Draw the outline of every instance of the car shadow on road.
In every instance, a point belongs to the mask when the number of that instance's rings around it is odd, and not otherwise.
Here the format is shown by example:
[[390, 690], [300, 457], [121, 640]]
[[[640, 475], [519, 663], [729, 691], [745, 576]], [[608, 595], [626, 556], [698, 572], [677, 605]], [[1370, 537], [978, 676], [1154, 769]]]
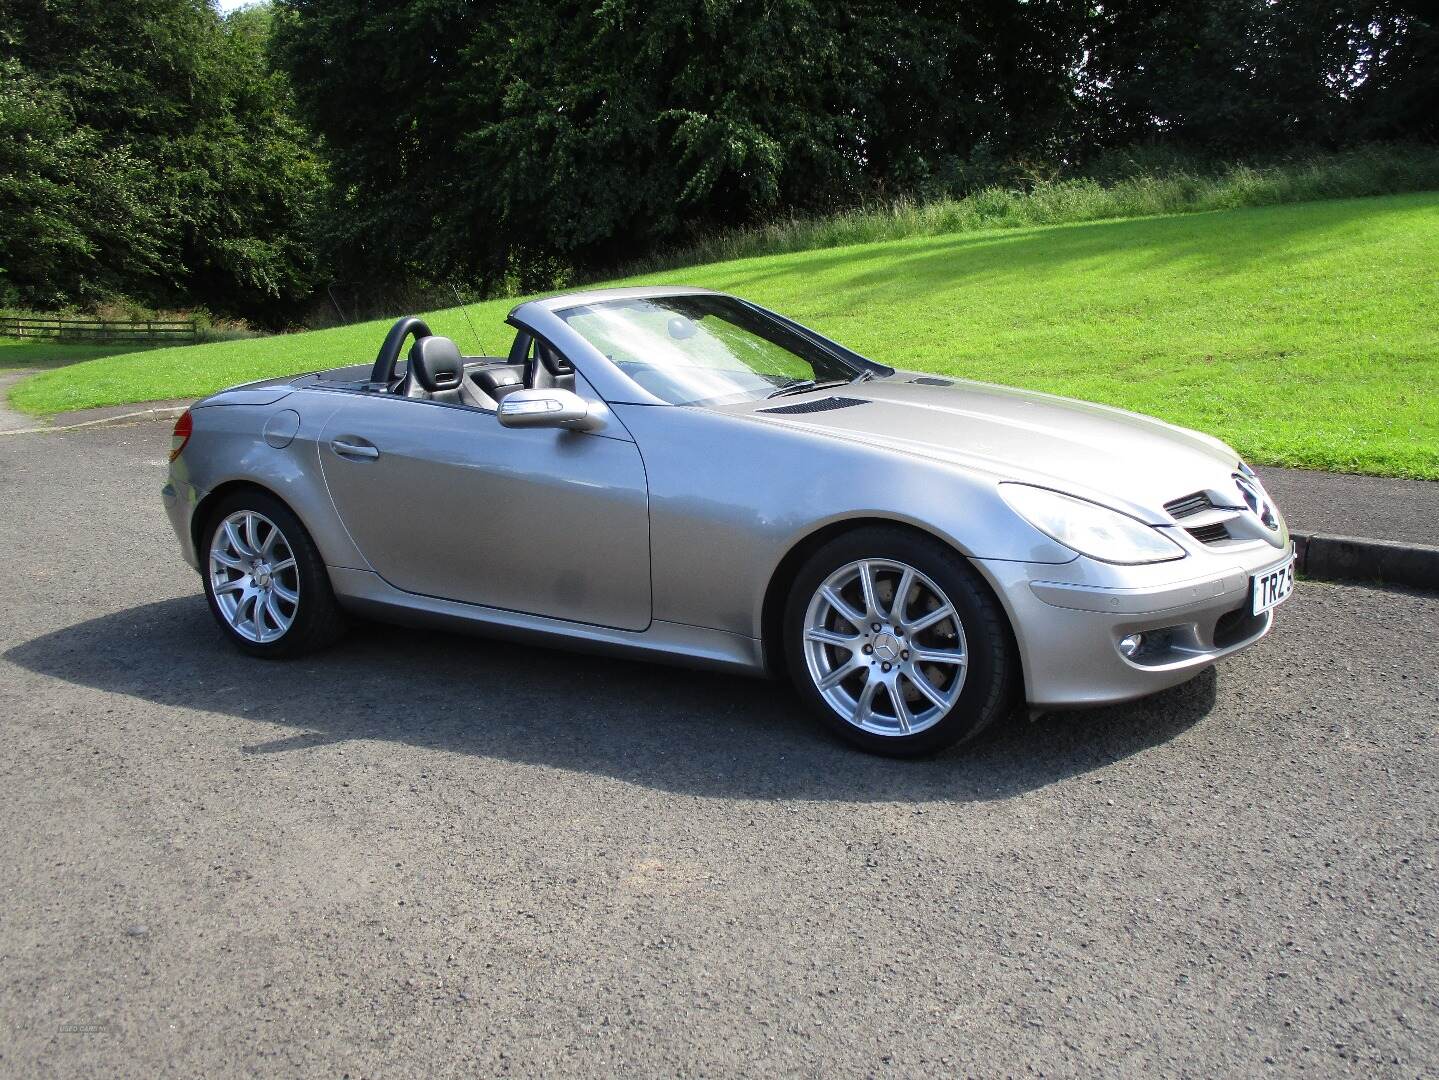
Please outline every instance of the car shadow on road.
[[1215, 705], [1216, 677], [1212, 670], [1175, 689], [1127, 706], [1051, 714], [1034, 721], [1015, 717], [967, 752], [903, 763], [856, 753], [832, 739], [806, 714], [787, 687], [776, 683], [541, 648], [477, 637], [365, 624], [331, 651], [287, 663], [242, 657], [221, 638], [201, 597], [172, 599], [124, 610], [35, 638], [6, 651], [5, 659], [42, 675], [172, 708], [194, 709], [273, 724], [281, 733], [256, 741], [248, 724], [232, 750], [250, 755], [293, 754], [349, 740], [389, 740], [444, 751], [603, 775], [654, 788], [710, 797], [871, 801], [1000, 800], [1100, 769], [1173, 738], [1204, 718]]

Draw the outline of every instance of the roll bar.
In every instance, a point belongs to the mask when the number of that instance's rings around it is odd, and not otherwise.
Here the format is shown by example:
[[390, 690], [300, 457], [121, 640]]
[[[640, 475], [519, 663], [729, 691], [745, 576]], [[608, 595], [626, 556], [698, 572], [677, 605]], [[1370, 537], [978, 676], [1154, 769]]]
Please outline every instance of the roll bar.
[[378, 353], [371, 373], [370, 382], [380, 387], [387, 388], [392, 378], [404, 342], [412, 334], [417, 339], [432, 336], [432, 332], [424, 321], [416, 317], [408, 316], [398, 320], [389, 331]]

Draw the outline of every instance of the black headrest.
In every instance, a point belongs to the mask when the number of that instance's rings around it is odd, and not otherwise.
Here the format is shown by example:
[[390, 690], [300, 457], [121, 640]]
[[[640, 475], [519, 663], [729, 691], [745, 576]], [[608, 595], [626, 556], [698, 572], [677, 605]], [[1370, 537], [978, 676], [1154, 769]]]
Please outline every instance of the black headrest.
[[455, 343], [449, 337], [429, 336], [416, 339], [409, 353], [409, 363], [412, 376], [424, 390], [431, 392], [451, 390], [459, 386], [463, 377], [463, 359]]

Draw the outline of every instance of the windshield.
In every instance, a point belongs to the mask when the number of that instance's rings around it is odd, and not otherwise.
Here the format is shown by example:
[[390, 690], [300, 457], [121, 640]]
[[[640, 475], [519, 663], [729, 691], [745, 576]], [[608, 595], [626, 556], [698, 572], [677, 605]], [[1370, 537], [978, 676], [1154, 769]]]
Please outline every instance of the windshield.
[[683, 295], [641, 299], [616, 299], [557, 311], [559, 317], [644, 389], [670, 404], [709, 404], [757, 399], [818, 384], [852, 381], [860, 372], [810, 339], [731, 297], [711, 295]]

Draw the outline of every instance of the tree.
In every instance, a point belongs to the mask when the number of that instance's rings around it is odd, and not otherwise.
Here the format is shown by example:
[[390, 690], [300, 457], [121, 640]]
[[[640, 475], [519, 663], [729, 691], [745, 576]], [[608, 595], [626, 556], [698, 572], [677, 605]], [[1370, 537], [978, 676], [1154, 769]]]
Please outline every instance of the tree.
[[1337, 147], [1367, 139], [1433, 137], [1439, 94], [1439, 39], [1417, 4], [1377, 0], [1110, 0], [1097, 7], [1086, 38], [1088, 61], [1080, 75], [1079, 92], [1087, 103], [1092, 146], [1120, 146], [1143, 141], [1160, 141], [1224, 159], [1290, 148]]
[[1439, 134], [1439, 42], [1428, 6], [1413, 0], [368, 0], [282, 0], [223, 19], [206, 0], [0, 0], [0, 129], [0, 254], [8, 293], [38, 304], [123, 291], [158, 300], [180, 298], [278, 323], [303, 302], [323, 273], [354, 284], [547, 286], [573, 269], [591, 273], [708, 231], [789, 215], [823, 213], [868, 199], [958, 193], [1033, 171], [1080, 171], [1108, 150], [1153, 143], [1217, 159]]
[[1073, 0], [991, 0], [981, 3], [784, 0], [600, 0], [480, 4], [441, 0], [279, 0], [276, 53], [296, 84], [302, 111], [327, 146], [337, 197], [326, 235], [343, 275], [462, 276], [493, 280], [513, 268], [539, 267], [538, 286], [557, 263], [591, 270], [697, 232], [793, 212], [823, 212], [872, 195], [941, 188], [977, 148], [996, 158], [1054, 145], [1072, 108], [1068, 79], [1079, 37], [1073, 25], [1087, 8]]
[[118, 293], [157, 303], [204, 304], [217, 311], [279, 321], [311, 293], [316, 269], [307, 230], [325, 177], [308, 135], [291, 116], [288, 82], [267, 65], [268, 10], [248, 10], [224, 19], [204, 0], [30, 0], [25, 5], [0, 4], [0, 59], [7, 75], [0, 100], [9, 139], [0, 154], [0, 235], [30, 237], [37, 245], [10, 239], [4, 265], [6, 286], [20, 302], [42, 307]]
[[58, 306], [122, 290], [130, 281], [153, 279], [160, 271], [168, 227], [155, 210], [155, 186], [150, 169], [124, 149], [106, 149], [92, 130], [74, 126], [62, 95], [46, 87], [11, 60], [0, 60], [0, 302], [20, 302], [40, 307]]

